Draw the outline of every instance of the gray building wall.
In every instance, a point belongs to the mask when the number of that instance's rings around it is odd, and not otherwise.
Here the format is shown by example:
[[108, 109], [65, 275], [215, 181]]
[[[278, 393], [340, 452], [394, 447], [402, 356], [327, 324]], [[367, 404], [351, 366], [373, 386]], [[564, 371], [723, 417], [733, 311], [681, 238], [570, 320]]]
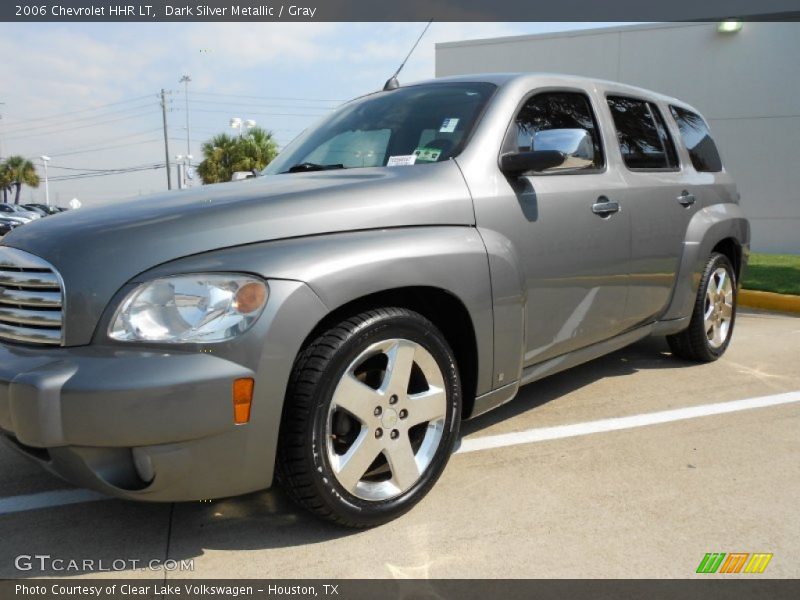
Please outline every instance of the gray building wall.
[[589, 76], [640, 86], [681, 99], [695, 106], [708, 120], [725, 165], [740, 187], [743, 208], [752, 222], [752, 248], [756, 251], [800, 254], [800, 23], [745, 23], [739, 33], [719, 34], [716, 22], [636, 26], [436, 44], [436, 77], [486, 72], [543, 71]]

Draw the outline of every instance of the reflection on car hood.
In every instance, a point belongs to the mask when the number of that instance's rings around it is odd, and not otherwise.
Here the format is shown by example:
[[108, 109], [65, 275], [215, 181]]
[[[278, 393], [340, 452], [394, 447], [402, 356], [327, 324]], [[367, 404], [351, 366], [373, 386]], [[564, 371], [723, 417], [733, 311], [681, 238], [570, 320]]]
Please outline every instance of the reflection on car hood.
[[[66, 285], [68, 319], [96, 320], [113, 294], [138, 274], [156, 265], [187, 256], [227, 247], [300, 236], [373, 228], [451, 224], [473, 225], [474, 215], [464, 179], [454, 161], [409, 167], [358, 169], [272, 176], [155, 195], [96, 208], [84, 208], [41, 219], [14, 230], [1, 242], [47, 259], [61, 273]], [[74, 334], [67, 323], [67, 343], [88, 343], [87, 333]]]

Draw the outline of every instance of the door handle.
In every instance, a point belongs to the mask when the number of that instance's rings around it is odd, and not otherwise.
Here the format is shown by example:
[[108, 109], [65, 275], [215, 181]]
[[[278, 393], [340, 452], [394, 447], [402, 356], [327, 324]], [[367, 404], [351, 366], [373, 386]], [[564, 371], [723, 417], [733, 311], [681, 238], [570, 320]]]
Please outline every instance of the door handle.
[[684, 207], [688, 207], [694, 204], [697, 198], [691, 193], [685, 190], [681, 194], [681, 195], [677, 197], [678, 202]]
[[619, 212], [620, 208], [619, 203], [610, 200], [604, 196], [598, 198], [597, 202], [592, 205], [592, 212], [604, 218], [608, 217], [614, 213]]

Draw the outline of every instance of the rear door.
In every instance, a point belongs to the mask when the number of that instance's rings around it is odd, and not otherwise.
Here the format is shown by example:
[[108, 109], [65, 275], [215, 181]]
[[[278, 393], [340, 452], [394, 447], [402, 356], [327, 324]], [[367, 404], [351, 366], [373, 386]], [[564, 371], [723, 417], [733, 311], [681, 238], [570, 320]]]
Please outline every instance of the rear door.
[[674, 136], [668, 127], [663, 107], [648, 99], [609, 93], [606, 97], [606, 106], [614, 125], [617, 141], [614, 148], [621, 153], [623, 176], [628, 185], [628, 201], [626, 205], [631, 221], [631, 251], [629, 287], [623, 325], [628, 328], [654, 320], [667, 308], [673, 289], [688, 224], [698, 207], [691, 179], [680, 163]]

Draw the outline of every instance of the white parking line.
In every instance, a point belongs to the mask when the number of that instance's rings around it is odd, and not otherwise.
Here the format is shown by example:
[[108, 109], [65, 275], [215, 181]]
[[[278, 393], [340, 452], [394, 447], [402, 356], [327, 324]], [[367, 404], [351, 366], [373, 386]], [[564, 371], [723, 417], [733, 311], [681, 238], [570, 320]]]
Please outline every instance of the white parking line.
[[574, 424], [534, 429], [511, 433], [480, 437], [471, 437], [463, 439], [456, 453], [466, 453], [524, 444], [641, 427], [670, 422], [792, 403], [800, 402], [800, 390], [782, 394], [709, 404], [623, 417], [606, 419]]
[[[781, 394], [683, 408], [624, 417], [606, 419], [581, 423], [535, 429], [498, 435], [469, 437], [463, 439], [456, 453], [460, 454], [538, 442], [641, 427], [714, 415], [800, 402], [800, 390]], [[0, 515], [102, 500], [111, 500], [109, 496], [86, 490], [60, 490], [36, 494], [17, 496], [0, 499]]]
[[93, 491], [80, 489], [76, 490], [60, 490], [27, 495], [14, 496], [0, 499], [0, 515], [22, 512], [44, 508], [48, 508], [111, 499], [110, 497]]

